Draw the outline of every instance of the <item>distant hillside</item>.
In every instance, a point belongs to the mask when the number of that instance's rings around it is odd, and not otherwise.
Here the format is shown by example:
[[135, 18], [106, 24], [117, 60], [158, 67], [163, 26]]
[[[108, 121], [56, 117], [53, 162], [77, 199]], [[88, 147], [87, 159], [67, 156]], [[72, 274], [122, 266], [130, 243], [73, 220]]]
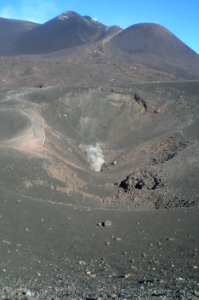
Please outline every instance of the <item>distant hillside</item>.
[[[75, 12], [70, 11], [62, 14], [43, 24], [37, 24], [25, 21], [8, 20], [0, 18], [0, 56], [35, 55], [32, 58], [28, 57], [28, 61], [24, 60], [22, 64], [16, 66], [16, 73], [22, 76], [33, 74], [35, 78], [41, 76], [43, 71], [41, 66], [45, 64], [41, 55], [46, 54], [51, 55], [51, 67], [48, 62], [46, 68], [49, 83], [52, 77], [58, 78], [62, 66], [65, 73], [64, 65], [66, 60], [73, 62], [71, 69], [71, 74], [73, 73], [75, 78], [79, 76], [80, 68], [85, 69], [90, 74], [98, 72], [100, 67], [106, 75], [110, 72], [110, 80], [114, 80], [116, 73], [121, 74], [126, 78], [142, 78], [143, 81], [148, 80], [154, 81], [154, 75], [159, 73], [158, 77], [177, 79], [199, 79], [199, 55], [192, 50], [168, 30], [160, 25], [151, 23], [143, 23], [134, 25], [123, 30], [117, 26], [109, 27], [99, 22], [88, 16], [82, 16]], [[58, 56], [62, 62], [58, 67], [53, 59], [51, 53]], [[40, 67], [33, 67], [34, 63], [29, 66], [30, 60], [34, 61], [37, 60]], [[2, 76], [2, 80], [6, 80], [7, 77], [6, 72]], [[12, 63], [8, 59], [7, 66]], [[5, 61], [2, 58], [2, 64], [5, 65]], [[54, 73], [49, 73], [50, 67]], [[89, 75], [83, 71], [84, 76]], [[74, 62], [77, 64], [74, 68]], [[114, 72], [111, 71], [111, 65]]]
[[16, 40], [13, 46], [16, 53], [25, 54], [33, 54], [48, 53], [77, 46], [85, 43], [97, 40], [101, 35], [103, 35], [107, 27], [89, 17], [83, 17], [78, 14], [74, 12], [66, 12], [42, 25], [41, 25], [26, 33]]
[[191, 75], [199, 75], [199, 55], [187, 46], [174, 35], [169, 31], [165, 28], [157, 24], [145, 23], [140, 24], [134, 25], [124, 30], [115, 36], [109, 43], [110, 48], [113, 54], [125, 57], [127, 60], [143, 64], [163, 70], [173, 72], [179, 71], [180, 73], [187, 72]]
[[2, 18], [0, 18], [0, 55], [4, 55], [8, 54], [12, 52], [12, 45], [15, 40], [25, 33], [37, 27], [39, 25], [38, 24], [26, 21], [13, 20]]

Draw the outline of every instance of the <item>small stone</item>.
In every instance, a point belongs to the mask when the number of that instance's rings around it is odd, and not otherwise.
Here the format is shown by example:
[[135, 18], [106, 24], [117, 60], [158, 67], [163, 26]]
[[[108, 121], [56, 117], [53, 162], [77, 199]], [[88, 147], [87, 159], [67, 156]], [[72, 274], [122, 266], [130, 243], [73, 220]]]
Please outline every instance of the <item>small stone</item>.
[[99, 227], [103, 226], [101, 227], [108, 227], [112, 225], [112, 222], [109, 220], [105, 220], [107, 221], [104, 221], [97, 223], [97, 226]]
[[184, 278], [180, 277], [178, 277], [177, 280], [180, 281], [184, 281]]
[[133, 265], [131, 265], [131, 269], [136, 270], [134, 271], [138, 270], [137, 267], [136, 267]]
[[164, 295], [163, 291], [159, 290], [154, 290], [151, 295], [154, 297], [154, 296], [157, 297], [164, 296]]
[[199, 290], [194, 290], [193, 293], [195, 296], [199, 297]]
[[112, 225], [112, 222], [109, 220], [105, 220], [107, 221], [104, 221], [101, 223], [103, 227], [108, 227]]
[[124, 278], [127, 279], [133, 276], [131, 275], [133, 274], [128, 273], [124, 275]]
[[118, 297], [116, 294], [111, 294], [111, 298], [114, 299]]
[[121, 241], [121, 239], [122, 238], [118, 237], [113, 240], [117, 241]]
[[172, 238], [166, 238], [167, 241], [174, 241], [175, 239], [171, 237]]
[[86, 265], [86, 262], [82, 260], [83, 261], [79, 261], [79, 264], [82, 265]]
[[158, 264], [160, 263], [159, 260], [155, 260], [152, 262], [156, 265], [160, 265]]

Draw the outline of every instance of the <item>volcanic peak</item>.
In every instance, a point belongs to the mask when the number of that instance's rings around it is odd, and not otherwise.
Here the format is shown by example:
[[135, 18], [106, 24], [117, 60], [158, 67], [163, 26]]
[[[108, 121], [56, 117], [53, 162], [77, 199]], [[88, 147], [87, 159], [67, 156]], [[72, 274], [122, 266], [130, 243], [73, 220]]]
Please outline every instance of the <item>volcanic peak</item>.
[[81, 18], [81, 16], [77, 13], [73, 11], [65, 11], [65, 12], [61, 14], [54, 19], [56, 19], [60, 21], [63, 21], [68, 20], [72, 18]]

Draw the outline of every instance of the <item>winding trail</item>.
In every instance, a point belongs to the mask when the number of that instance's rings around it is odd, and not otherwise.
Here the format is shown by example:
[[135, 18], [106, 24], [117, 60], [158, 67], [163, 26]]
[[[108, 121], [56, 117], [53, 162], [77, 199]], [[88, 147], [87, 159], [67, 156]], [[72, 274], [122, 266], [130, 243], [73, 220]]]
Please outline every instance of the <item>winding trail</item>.
[[[20, 115], [25, 117], [29, 122], [28, 126], [27, 126], [10, 139], [8, 139], [4, 142], [0, 142], [0, 146], [4, 146], [12, 148], [17, 150], [21, 152], [27, 153], [38, 156], [38, 155], [44, 157], [48, 156], [53, 157], [63, 162], [64, 164], [69, 165], [77, 169], [82, 169], [81, 167], [69, 160], [58, 151], [57, 147], [53, 147], [57, 144], [57, 139], [61, 140], [59, 134], [47, 125], [41, 114], [41, 107], [37, 104], [30, 101], [26, 100], [26, 93], [22, 92], [17, 92], [9, 91], [6, 96], [1, 102], [1, 106], [3, 106], [4, 110], [9, 110], [10, 104], [12, 102], [12, 108]], [[47, 142], [46, 135], [48, 135], [48, 140]]]
[[12, 104], [12, 109], [16, 110], [16, 113], [23, 115], [29, 120], [30, 124], [29, 128], [22, 130], [16, 136], [12, 138], [7, 140], [5, 144], [6, 146], [18, 149], [25, 151], [40, 152], [45, 143], [45, 123], [41, 115], [39, 105], [32, 102], [26, 100], [26, 95], [29, 91], [24, 92], [24, 91], [17, 92], [17, 91], [12, 90], [8, 91], [5, 98], [1, 100], [1, 106], [5, 110], [10, 109], [10, 104]]
[[7, 142], [7, 145], [11, 147], [22, 151], [29, 152], [42, 152], [42, 149], [45, 143], [45, 130], [44, 132], [45, 123], [39, 112], [38, 108], [36, 107], [32, 107], [27, 109], [20, 109], [21, 114], [25, 115], [29, 120], [31, 124], [31, 126], [20, 134], [14, 138], [13, 138]]

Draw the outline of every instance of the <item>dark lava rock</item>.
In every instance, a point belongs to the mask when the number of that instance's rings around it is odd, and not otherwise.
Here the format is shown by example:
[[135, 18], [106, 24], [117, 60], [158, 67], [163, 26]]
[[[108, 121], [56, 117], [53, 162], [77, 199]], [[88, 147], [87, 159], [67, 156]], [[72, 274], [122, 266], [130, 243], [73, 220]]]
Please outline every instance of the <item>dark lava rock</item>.
[[128, 191], [132, 190], [137, 189], [155, 190], [162, 182], [162, 179], [156, 174], [151, 171], [144, 170], [140, 170], [137, 172], [131, 173], [131, 174], [127, 176], [127, 178], [120, 183], [120, 187]]

